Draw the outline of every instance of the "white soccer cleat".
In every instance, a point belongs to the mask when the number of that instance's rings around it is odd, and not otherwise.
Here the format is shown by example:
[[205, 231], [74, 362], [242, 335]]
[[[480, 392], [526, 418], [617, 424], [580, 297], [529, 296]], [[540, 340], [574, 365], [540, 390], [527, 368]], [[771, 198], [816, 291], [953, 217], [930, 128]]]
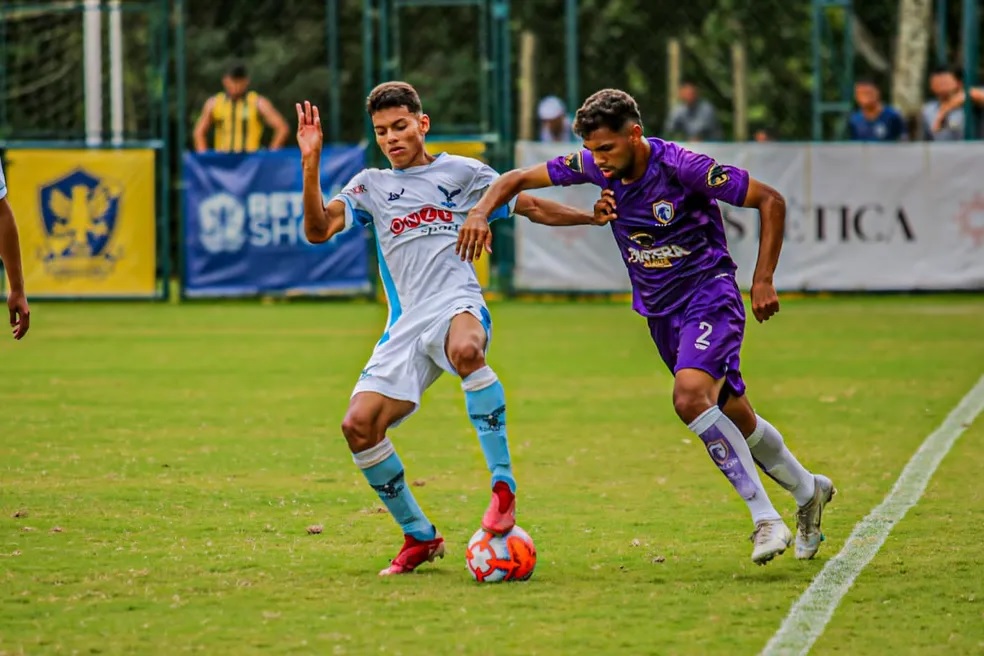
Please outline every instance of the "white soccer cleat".
[[815, 475], [815, 490], [814, 495], [810, 502], [798, 509], [797, 514], [797, 527], [795, 545], [795, 558], [800, 559], [812, 559], [817, 553], [824, 538], [821, 528], [821, 520], [823, 510], [837, 492], [830, 479], [822, 475]]
[[781, 519], [776, 520], [764, 520], [756, 523], [756, 527], [750, 538], [754, 545], [752, 556], [752, 561], [760, 565], [764, 565], [770, 561], [777, 555], [783, 554], [793, 541], [793, 534]]

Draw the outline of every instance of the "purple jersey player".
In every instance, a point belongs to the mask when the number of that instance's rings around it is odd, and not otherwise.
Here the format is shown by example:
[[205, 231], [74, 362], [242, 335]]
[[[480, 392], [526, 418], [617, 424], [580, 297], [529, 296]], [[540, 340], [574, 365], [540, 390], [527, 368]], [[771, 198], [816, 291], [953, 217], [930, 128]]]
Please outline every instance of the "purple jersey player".
[[761, 323], [780, 310], [773, 279], [782, 241], [786, 207], [782, 195], [741, 169], [725, 165], [673, 143], [645, 137], [636, 101], [624, 92], [607, 88], [590, 96], [577, 113], [573, 130], [584, 140], [585, 149], [536, 166], [507, 173], [494, 182], [471, 212], [459, 235], [458, 251], [463, 259], [478, 259], [482, 250], [491, 251], [487, 215], [524, 189], [591, 183], [601, 187], [603, 193], [594, 208], [598, 219], [615, 219], [609, 224], [633, 285], [633, 308], [646, 318], [657, 349], [674, 376], [673, 404], [678, 415], [701, 439], [709, 455], [748, 505], [754, 524], [752, 561], [762, 565], [787, 549], [793, 536], [769, 499], [755, 468], [756, 464], [797, 500], [796, 558], [809, 559], [816, 554], [822, 539], [820, 527], [822, 511], [835, 492], [830, 479], [808, 472], [787, 449], [780, 432], [755, 413], [746, 396], [739, 365], [746, 310], [734, 276], [736, 266], [729, 254], [718, 200], [737, 206], [758, 208], [761, 219], [761, 242], [751, 290], [752, 312]]

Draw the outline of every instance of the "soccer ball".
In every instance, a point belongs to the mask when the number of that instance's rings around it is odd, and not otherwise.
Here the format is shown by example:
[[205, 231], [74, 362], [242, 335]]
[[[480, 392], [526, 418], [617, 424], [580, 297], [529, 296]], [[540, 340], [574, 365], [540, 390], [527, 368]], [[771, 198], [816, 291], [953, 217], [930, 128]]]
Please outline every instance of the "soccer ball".
[[532, 538], [518, 525], [505, 535], [496, 535], [480, 528], [470, 539], [466, 553], [466, 564], [469, 572], [476, 581], [486, 583], [505, 581], [527, 580], [532, 576], [536, 563], [536, 551]]

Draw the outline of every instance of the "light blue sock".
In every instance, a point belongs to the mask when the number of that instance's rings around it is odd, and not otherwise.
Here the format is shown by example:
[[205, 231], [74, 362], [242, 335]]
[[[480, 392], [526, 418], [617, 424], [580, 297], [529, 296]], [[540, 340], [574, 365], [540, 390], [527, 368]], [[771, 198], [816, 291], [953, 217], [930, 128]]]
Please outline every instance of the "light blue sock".
[[384, 438], [379, 444], [367, 450], [352, 455], [353, 459], [405, 534], [423, 541], [434, 539], [437, 530], [425, 515], [416, 501], [411, 491], [406, 485], [404, 468], [389, 438]]
[[506, 429], [506, 414], [504, 390], [495, 373], [488, 365], [465, 377], [462, 381], [462, 387], [465, 393], [466, 408], [477, 435], [490, 472], [492, 485], [500, 481], [505, 482], [514, 493], [517, 486], [512, 471]]

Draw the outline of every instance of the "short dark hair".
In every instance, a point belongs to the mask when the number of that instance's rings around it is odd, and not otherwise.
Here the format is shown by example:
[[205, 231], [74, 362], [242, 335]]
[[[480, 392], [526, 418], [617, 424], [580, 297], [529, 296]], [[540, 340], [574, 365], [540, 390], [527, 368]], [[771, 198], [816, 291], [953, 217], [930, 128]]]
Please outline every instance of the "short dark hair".
[[414, 87], [406, 82], [393, 81], [380, 84], [371, 91], [366, 102], [367, 111], [371, 115], [385, 109], [397, 107], [405, 107], [410, 113], [419, 114], [422, 110], [422, 105], [418, 94]]
[[940, 64], [932, 67], [930, 74], [931, 76], [941, 74], [951, 74], [959, 80], [962, 80], [963, 76], [962, 67], [945, 64]]
[[632, 123], [642, 125], [641, 117], [638, 106], [634, 98], [627, 93], [617, 89], [603, 89], [590, 96], [577, 111], [573, 127], [574, 132], [582, 138], [600, 128], [604, 127], [616, 132], [622, 130], [627, 124]]
[[862, 76], [855, 79], [855, 86], [869, 86], [873, 87], [878, 88], [878, 86], [874, 79], [870, 77], [866, 77]]
[[236, 60], [230, 63], [227, 67], [225, 75], [233, 79], [244, 79], [248, 77], [248, 69], [244, 62]]

